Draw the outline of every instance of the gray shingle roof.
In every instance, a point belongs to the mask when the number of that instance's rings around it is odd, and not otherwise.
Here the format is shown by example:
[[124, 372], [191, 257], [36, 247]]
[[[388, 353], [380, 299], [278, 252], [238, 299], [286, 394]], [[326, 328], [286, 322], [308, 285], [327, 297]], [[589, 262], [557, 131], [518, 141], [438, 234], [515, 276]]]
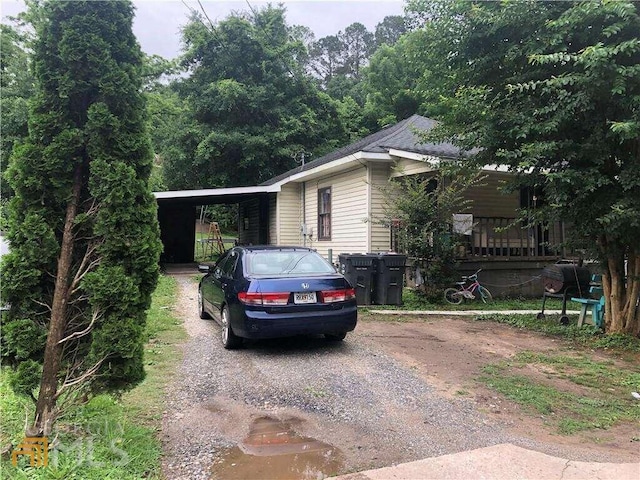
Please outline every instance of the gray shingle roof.
[[459, 148], [449, 143], [421, 143], [416, 133], [432, 129], [437, 124], [435, 120], [418, 115], [414, 115], [404, 120], [339, 149], [304, 165], [295, 168], [262, 183], [261, 185], [272, 185], [292, 175], [312, 169], [358, 152], [383, 153], [388, 153], [390, 149], [395, 149], [409, 152], [447, 158], [459, 158], [463, 153]]

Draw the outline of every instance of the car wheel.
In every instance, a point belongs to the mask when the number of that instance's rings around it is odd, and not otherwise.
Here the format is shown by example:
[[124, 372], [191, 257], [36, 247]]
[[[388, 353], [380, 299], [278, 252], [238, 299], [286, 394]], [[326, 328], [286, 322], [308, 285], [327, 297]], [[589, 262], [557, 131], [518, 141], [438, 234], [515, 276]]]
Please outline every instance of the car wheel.
[[444, 298], [446, 302], [450, 304], [457, 305], [461, 304], [463, 300], [462, 296], [456, 288], [448, 288], [444, 290]]
[[324, 334], [325, 338], [330, 341], [340, 341], [344, 340], [347, 334], [347, 332], [338, 332], [340, 333], [335, 333], [327, 334], [329, 333]]
[[228, 307], [224, 306], [221, 313], [221, 336], [223, 345], [225, 349], [234, 349], [239, 347], [242, 343], [242, 339], [234, 334], [230, 324], [230, 320]]
[[211, 316], [206, 312], [204, 308], [204, 304], [202, 296], [202, 290], [200, 287], [198, 290], [198, 307], [199, 317], [202, 319], [211, 319]]

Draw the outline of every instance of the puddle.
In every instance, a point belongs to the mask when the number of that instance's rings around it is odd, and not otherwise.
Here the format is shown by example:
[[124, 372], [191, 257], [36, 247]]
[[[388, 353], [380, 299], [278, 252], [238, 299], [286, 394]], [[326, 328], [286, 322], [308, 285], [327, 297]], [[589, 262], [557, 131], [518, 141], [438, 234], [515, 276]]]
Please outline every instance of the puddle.
[[251, 480], [255, 479], [276, 480], [319, 480], [336, 474], [344, 464], [340, 450], [330, 445], [311, 438], [299, 436], [292, 428], [297, 420], [282, 421], [269, 417], [261, 417], [253, 420], [248, 437], [237, 446], [229, 449], [218, 458], [212, 468], [211, 480]]

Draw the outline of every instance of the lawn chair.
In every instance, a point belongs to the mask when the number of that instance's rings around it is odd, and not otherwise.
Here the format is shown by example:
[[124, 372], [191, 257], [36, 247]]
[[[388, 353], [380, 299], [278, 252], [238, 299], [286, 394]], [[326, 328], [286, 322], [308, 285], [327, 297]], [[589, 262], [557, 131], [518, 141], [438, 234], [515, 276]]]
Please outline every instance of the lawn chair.
[[587, 311], [591, 308], [591, 320], [594, 325], [600, 328], [604, 328], [605, 298], [603, 294], [603, 290], [601, 282], [601, 275], [597, 274], [593, 274], [591, 280], [591, 285], [589, 289], [590, 298], [572, 297], [571, 301], [581, 304], [581, 309], [578, 320], [578, 327], [581, 327], [586, 321]]

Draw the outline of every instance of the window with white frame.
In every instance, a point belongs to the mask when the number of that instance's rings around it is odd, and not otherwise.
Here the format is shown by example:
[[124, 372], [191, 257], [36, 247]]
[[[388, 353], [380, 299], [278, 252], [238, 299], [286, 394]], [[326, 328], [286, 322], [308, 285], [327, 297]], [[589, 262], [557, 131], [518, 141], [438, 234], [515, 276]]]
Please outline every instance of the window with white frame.
[[331, 187], [318, 189], [318, 240], [331, 240]]

